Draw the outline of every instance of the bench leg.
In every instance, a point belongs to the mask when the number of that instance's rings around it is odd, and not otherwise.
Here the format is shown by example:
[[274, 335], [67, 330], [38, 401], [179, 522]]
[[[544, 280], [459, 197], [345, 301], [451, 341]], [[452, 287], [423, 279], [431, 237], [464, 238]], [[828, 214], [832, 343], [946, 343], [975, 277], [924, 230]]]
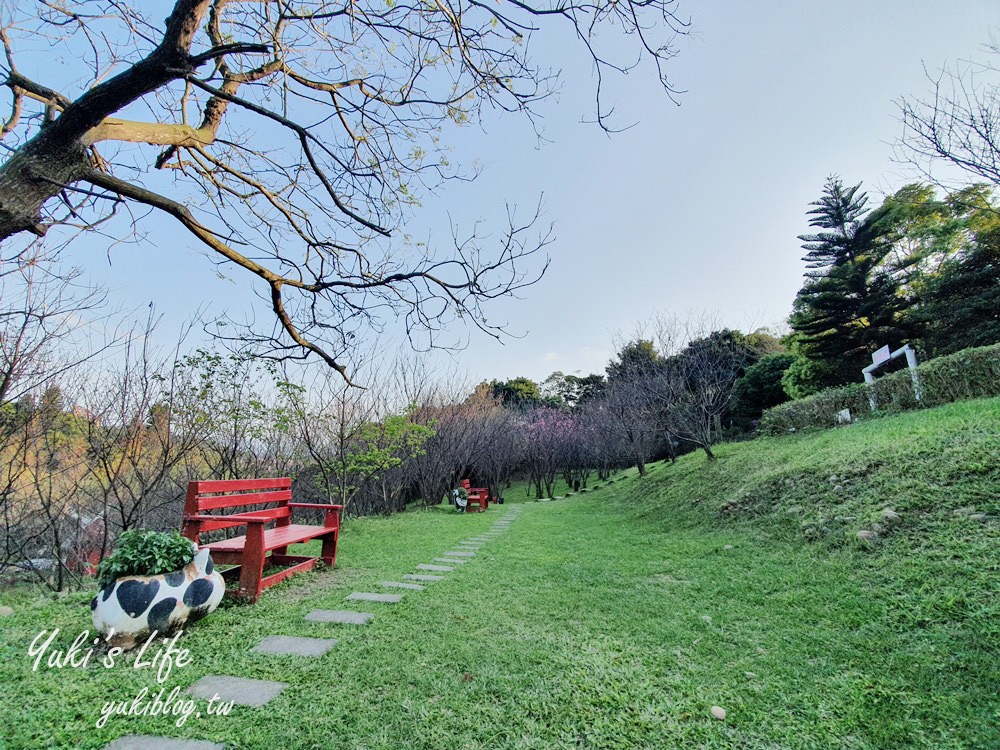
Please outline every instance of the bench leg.
[[240, 577], [239, 596], [248, 600], [253, 604], [260, 597], [262, 589], [261, 582], [265, 559], [263, 524], [256, 523], [248, 525], [247, 536], [243, 551]]
[[325, 535], [322, 539], [321, 557], [325, 564], [332, 568], [335, 564], [337, 545], [339, 530], [335, 530], [332, 534]]
[[244, 561], [240, 569], [239, 597], [247, 600], [251, 603], [255, 603], [260, 596], [262, 589], [261, 585], [264, 562], [263, 558], [253, 561], [245, 557]]

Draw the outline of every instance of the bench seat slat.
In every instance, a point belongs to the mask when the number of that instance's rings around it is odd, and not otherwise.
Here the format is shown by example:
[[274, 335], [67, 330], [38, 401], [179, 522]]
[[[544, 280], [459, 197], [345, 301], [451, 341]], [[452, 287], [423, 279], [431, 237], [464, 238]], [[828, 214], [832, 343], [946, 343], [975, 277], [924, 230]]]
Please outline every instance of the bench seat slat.
[[[334, 528], [295, 524], [267, 530], [264, 533], [264, 550], [268, 551], [292, 544], [304, 542], [334, 532]], [[233, 538], [210, 543], [205, 546], [214, 551], [241, 551], [244, 547], [246, 540], [246, 536], [239, 536]]]

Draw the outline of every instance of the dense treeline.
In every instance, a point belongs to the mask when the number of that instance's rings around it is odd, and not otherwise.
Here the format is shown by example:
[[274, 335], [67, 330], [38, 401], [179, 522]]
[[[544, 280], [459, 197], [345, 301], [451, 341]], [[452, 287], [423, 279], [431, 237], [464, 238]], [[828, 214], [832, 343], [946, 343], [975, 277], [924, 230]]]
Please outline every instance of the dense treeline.
[[888, 344], [893, 350], [907, 342], [914, 344], [925, 359], [1000, 341], [1000, 213], [991, 189], [979, 184], [939, 197], [931, 186], [914, 184], [903, 187], [871, 211], [860, 184], [847, 188], [838, 177], [829, 178], [821, 199], [812, 204], [810, 225], [822, 231], [801, 236], [807, 264], [806, 281], [795, 300], [789, 322], [793, 331], [787, 342], [796, 358], [783, 380], [785, 390], [794, 398], [858, 380], [860, 370], [871, 362], [871, 352]]
[[[150, 348], [152, 326], [116, 329], [101, 312], [102, 294], [78, 287], [78, 271], [60, 275], [40, 258], [4, 271], [0, 385], [0, 522], [2, 575], [35, 578], [58, 590], [78, 579], [108, 550], [121, 531], [135, 527], [176, 528], [186, 483], [192, 479], [291, 475], [296, 495], [304, 501], [345, 504], [348, 516], [396, 512], [415, 502], [436, 506], [463, 477], [501, 497], [515, 476], [527, 478], [537, 497], [552, 495], [557, 478], [576, 488], [629, 464], [644, 474], [646, 462], [700, 449], [712, 461], [717, 441], [749, 434], [765, 409], [834, 386], [857, 382], [874, 349], [910, 342], [926, 358], [1000, 341], [1000, 216], [990, 189], [976, 185], [940, 198], [928, 185], [908, 185], [871, 210], [860, 185], [849, 187], [832, 177], [806, 217], [816, 232], [802, 235], [807, 273], [790, 315], [791, 332], [782, 338], [764, 329], [747, 333], [703, 323], [654, 317], [637, 336], [620, 344], [604, 373], [582, 376], [554, 373], [540, 385], [525, 377], [468, 386], [440, 384], [410, 365], [386, 369], [363, 391], [328, 373], [298, 382], [276, 363], [209, 351], [155, 355]], [[70, 322], [87, 316], [104, 324], [105, 338], [81, 342]]]

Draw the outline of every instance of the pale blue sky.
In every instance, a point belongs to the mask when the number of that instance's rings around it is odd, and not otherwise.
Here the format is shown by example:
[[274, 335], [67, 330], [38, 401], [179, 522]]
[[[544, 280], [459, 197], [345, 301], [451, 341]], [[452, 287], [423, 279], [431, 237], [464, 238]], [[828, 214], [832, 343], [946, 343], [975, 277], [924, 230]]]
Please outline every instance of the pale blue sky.
[[[448, 215], [463, 225], [477, 219], [496, 220], [500, 231], [507, 200], [530, 210], [543, 194], [546, 220], [554, 223], [556, 242], [547, 248], [553, 261], [545, 279], [518, 299], [494, 304], [493, 317], [525, 335], [501, 345], [473, 331], [468, 348], [443, 362], [476, 380], [525, 376], [542, 381], [550, 372], [601, 372], [612, 353], [616, 334], [627, 334], [655, 311], [713, 315], [720, 323], [739, 328], [783, 324], [803, 275], [798, 235], [808, 230], [805, 212], [833, 172], [852, 184], [862, 180], [874, 203], [915, 176], [892, 160], [892, 143], [902, 131], [895, 102], [902, 95], [921, 96], [930, 88], [924, 72], [958, 59], [984, 59], [983, 43], [1000, 34], [1000, 8], [995, 0], [846, 0], [841, 2], [693, 0], [681, 4], [694, 23], [691, 36], [678, 42], [679, 54], [670, 67], [672, 82], [683, 91], [678, 106], [665, 97], [648, 71], [635, 73], [611, 89], [620, 121], [638, 124], [612, 137], [579, 120], [590, 112], [590, 75], [569, 47], [552, 51], [567, 75], [563, 95], [541, 108], [548, 143], [538, 147], [525, 123], [507, 118], [454, 134], [454, 158], [462, 162], [481, 161], [486, 171], [476, 183], [459, 185], [426, 199], [412, 231], [448, 240]], [[74, 247], [75, 262], [89, 264], [122, 304], [145, 307], [150, 300], [165, 315], [161, 335], [169, 341], [189, 310], [208, 305], [236, 310], [248, 303], [251, 280], [243, 273], [222, 280], [182, 231], [159, 231], [151, 246], [112, 248], [92, 240]], [[257, 306], [260, 320], [269, 315], [265, 306]]]

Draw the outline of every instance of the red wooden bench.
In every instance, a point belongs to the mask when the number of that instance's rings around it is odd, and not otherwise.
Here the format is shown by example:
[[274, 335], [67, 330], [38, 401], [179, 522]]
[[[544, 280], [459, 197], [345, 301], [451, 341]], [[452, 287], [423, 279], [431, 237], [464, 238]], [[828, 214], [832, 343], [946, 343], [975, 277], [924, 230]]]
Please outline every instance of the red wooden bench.
[[[246, 526], [245, 535], [205, 544], [217, 564], [239, 566], [222, 572], [225, 579], [239, 579], [238, 595], [255, 603], [263, 590], [299, 572], [311, 570], [320, 558], [330, 567], [334, 567], [339, 530], [341, 505], [291, 503], [291, 478], [269, 478], [265, 479], [191, 481], [188, 486], [183, 517], [182, 534], [197, 543], [201, 533], [237, 526]], [[292, 509], [311, 508], [325, 510], [324, 526], [291, 524]], [[319, 558], [287, 554], [289, 545], [309, 541], [315, 538], [323, 539]], [[280, 571], [264, 577], [263, 571], [266, 564], [286, 566]], [[274, 506], [261, 510], [251, 508], [263, 504]]]
[[460, 486], [467, 492], [468, 498], [468, 503], [466, 507], [466, 512], [473, 512], [473, 506], [476, 506], [475, 512], [482, 512], [487, 509], [489, 502], [489, 493], [488, 488], [475, 488], [471, 487], [471, 482], [467, 478], [460, 481]]

